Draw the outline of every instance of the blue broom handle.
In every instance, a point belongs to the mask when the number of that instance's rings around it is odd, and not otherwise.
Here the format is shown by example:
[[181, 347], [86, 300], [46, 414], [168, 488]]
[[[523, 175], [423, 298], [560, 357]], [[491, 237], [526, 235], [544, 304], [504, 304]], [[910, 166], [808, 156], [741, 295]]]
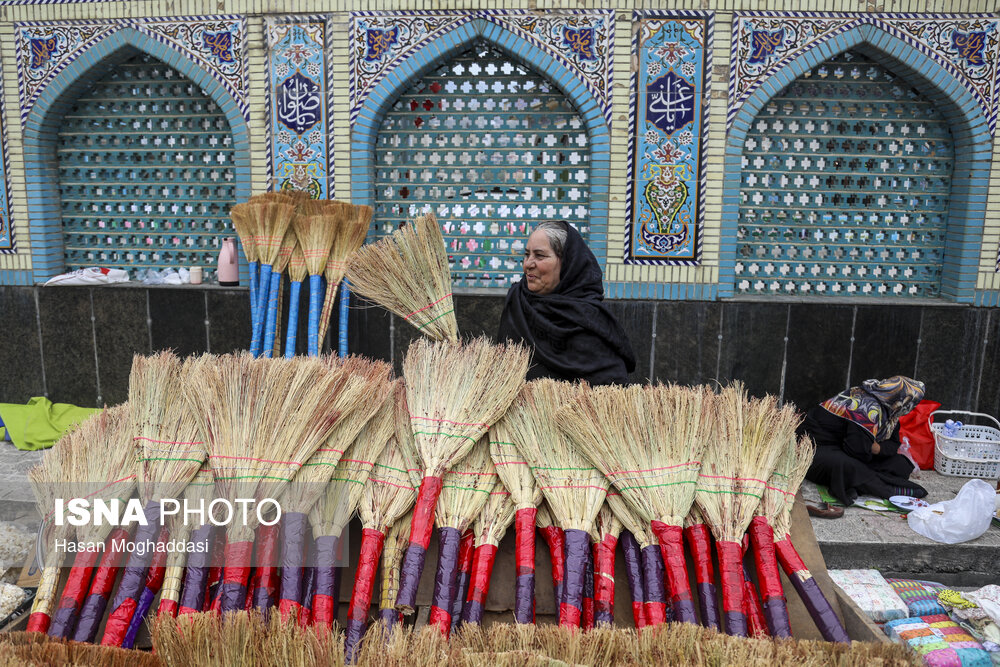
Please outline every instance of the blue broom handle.
[[349, 303], [351, 291], [349, 281], [345, 278], [341, 282], [340, 295], [339, 328], [338, 343], [338, 355], [345, 358], [348, 354], [348, 325]]
[[278, 314], [278, 295], [280, 287], [281, 273], [272, 272], [270, 275], [270, 282], [269, 295], [265, 319], [265, 332], [262, 352], [262, 356], [270, 359], [273, 355], [274, 340], [276, 334]]
[[284, 357], [289, 358], [295, 356], [298, 321], [300, 293], [302, 281], [291, 281], [289, 301], [289, 310]]
[[308, 337], [308, 356], [319, 356], [319, 340], [318, 336], [319, 322], [321, 312], [324, 293], [323, 286], [323, 280], [321, 275], [318, 274], [310, 276], [309, 290]]
[[250, 351], [253, 356], [257, 357], [261, 356], [263, 338], [264, 336], [264, 324], [269, 292], [270, 278], [272, 271], [271, 265], [267, 264], [261, 264], [258, 284], [256, 308], [256, 314], [253, 322], [252, 337]]

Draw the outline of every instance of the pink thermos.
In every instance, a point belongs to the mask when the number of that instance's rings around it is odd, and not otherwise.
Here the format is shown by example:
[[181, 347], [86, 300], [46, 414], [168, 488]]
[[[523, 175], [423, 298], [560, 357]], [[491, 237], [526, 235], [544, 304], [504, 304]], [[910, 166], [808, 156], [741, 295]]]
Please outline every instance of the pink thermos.
[[234, 238], [224, 238], [222, 241], [222, 247], [218, 256], [218, 284], [221, 286], [239, 286], [239, 268], [238, 255]]

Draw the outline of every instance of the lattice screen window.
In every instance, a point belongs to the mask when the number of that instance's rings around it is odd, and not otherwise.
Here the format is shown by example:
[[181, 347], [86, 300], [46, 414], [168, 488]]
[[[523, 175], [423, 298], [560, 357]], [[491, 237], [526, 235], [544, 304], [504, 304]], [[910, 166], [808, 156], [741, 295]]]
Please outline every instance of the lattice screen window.
[[433, 210], [441, 223], [450, 254], [455, 287], [507, 287], [520, 273], [527, 232], [542, 220], [568, 220], [587, 237], [590, 193], [590, 151], [586, 128], [578, 112], [553, 83], [483, 41], [435, 70], [407, 90], [393, 105], [382, 123], [376, 145], [376, 210], [373, 236], [382, 237], [422, 211]]
[[806, 73], [771, 100], [756, 117], [744, 145], [735, 286], [737, 294], [934, 297], [939, 295], [954, 152], [949, 127], [930, 101], [886, 68], [856, 52], [848, 51]]
[[199, 87], [165, 64], [143, 53], [113, 67], [79, 98], [66, 115], [57, 139], [65, 254], [68, 269], [96, 266], [132, 269], [214, 264], [223, 237], [233, 235], [227, 212], [235, 202], [234, 151], [230, 125], [216, 103], [203, 94]]

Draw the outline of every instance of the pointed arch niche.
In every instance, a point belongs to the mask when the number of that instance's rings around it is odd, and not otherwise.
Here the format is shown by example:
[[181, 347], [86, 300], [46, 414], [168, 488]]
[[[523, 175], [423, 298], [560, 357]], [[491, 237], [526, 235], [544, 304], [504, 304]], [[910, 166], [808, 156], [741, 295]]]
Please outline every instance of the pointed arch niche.
[[[565, 147], [554, 145], [550, 155], [539, 149], [529, 170], [536, 172], [518, 185], [525, 192], [533, 189], [536, 196], [547, 186], [557, 187], [565, 200], [540, 201], [540, 196], [532, 198], [525, 206], [539, 206], [535, 216], [491, 215], [492, 223], [486, 220], [475, 243], [489, 243], [491, 257], [485, 258], [481, 245], [475, 249], [483, 266], [463, 266], [461, 256], [470, 250], [445, 231], [450, 253], [455, 259], [452, 271], [459, 276], [455, 286], [469, 288], [507, 288], [511, 261], [520, 266], [520, 253], [507, 238], [524, 239], [527, 230], [545, 219], [566, 219], [585, 229], [588, 242], [603, 268], [607, 254], [610, 147], [608, 127], [599, 105], [581, 81], [549, 54], [494, 23], [478, 18], [439, 37], [405, 59], [374, 88], [361, 107], [352, 131], [352, 202], [385, 207], [385, 193], [375, 191], [386, 172], [384, 156], [376, 157], [376, 150], [385, 150], [378, 136], [386, 123], [396, 126], [407, 113], [397, 103], [402, 99], [408, 104], [421, 104], [415, 97], [421, 85], [447, 65], [461, 65], [469, 83], [496, 83], [485, 71], [478, 79], [465, 70], [478, 53], [486, 66], [514, 68], [509, 74], [514, 85], [551, 86], [549, 93], [536, 96], [552, 110], [552, 130], [521, 125], [515, 132], [506, 126], [497, 134], [512, 142], [509, 152], [518, 150], [513, 141], [532, 135], [541, 142], [565, 142]], [[587, 188], [586, 199], [572, 200], [573, 183], [546, 183], [544, 173], [549, 159], [580, 160], [581, 169], [561, 169], [561, 176], [584, 179], [579, 190]], [[464, 200], [458, 192], [452, 204], [465, 207], [496, 203], [491, 193], [481, 201], [474, 195], [480, 188], [476, 185]], [[425, 115], [443, 126], [433, 132], [444, 138], [448, 111], [432, 105]], [[511, 121], [525, 112], [505, 114], [499, 106], [485, 115]], [[489, 95], [499, 104], [504, 97], [513, 103], [527, 95], [507, 92]], [[480, 141], [478, 146], [453, 149], [456, 160], [463, 151], [473, 156], [483, 148]], [[413, 204], [431, 203], [434, 211], [447, 202], [436, 199], [421, 202], [414, 198]], [[441, 82], [463, 84], [450, 69]], [[490, 131], [490, 127], [464, 129], [466, 133]], [[410, 140], [420, 140], [418, 128], [411, 128]], [[418, 185], [448, 187], [447, 183], [435, 181]], [[410, 208], [408, 203], [397, 213], [405, 219]], [[514, 182], [495, 184], [504, 190], [515, 186]], [[514, 172], [520, 167], [505, 162], [504, 167]], [[500, 201], [499, 205], [516, 206], [514, 201]], [[492, 164], [482, 171], [496, 174]], [[586, 207], [578, 220], [580, 202]], [[376, 223], [384, 222], [376, 213]], [[491, 225], [502, 229], [491, 232]], [[391, 138], [399, 144], [398, 134]], [[566, 205], [573, 209], [567, 216]], [[545, 115], [545, 107], [536, 112]]]
[[[744, 264], [747, 244], [739, 236], [748, 232], [740, 218], [747, 181], [758, 167], [753, 160], [747, 160], [748, 141], [760, 141], [754, 135], [761, 116], [766, 116], [769, 103], [795, 82], [824, 63], [851, 53], [857, 54], [898, 78], [904, 87], [911, 87], [934, 106], [933, 114], [942, 120], [951, 136], [950, 148], [954, 155], [944, 234], [940, 247], [940, 298], [967, 304], [973, 301], [983, 228], [992, 138], [983, 111], [971, 94], [938, 63], [912, 46], [874, 25], [863, 25], [816, 45], [778, 71], [745, 102], [736, 115], [726, 140], [726, 166], [724, 182], [720, 286], [720, 297], [741, 295], [739, 284], [747, 278]], [[847, 221], [828, 220], [825, 229], [848, 230], [857, 223], [850, 215]], [[780, 210], [782, 203], [760, 201], [760, 212]], [[851, 257], [840, 258], [839, 269], [850, 268]], [[864, 195], [863, 189], [853, 182], [854, 193]], [[806, 184], [800, 192], [813, 192]], [[818, 135], [824, 145], [829, 137]], [[817, 232], [825, 224], [817, 220]], [[891, 291], [880, 296], [899, 296]], [[879, 293], [857, 294], [878, 297]], [[792, 260], [789, 267], [802, 263]], [[856, 120], [865, 121], [860, 112]], [[822, 147], [815, 157], [822, 157]]]
[[[48, 85], [25, 119], [23, 139], [25, 162], [28, 166], [26, 190], [33, 265], [33, 278], [37, 283], [65, 270], [68, 232], [63, 227], [64, 204], [61, 186], [59, 149], [66, 118], [83, 95], [116, 68], [136, 59], [157, 62], [179, 74], [195, 85], [224, 118], [229, 127], [212, 127], [213, 132], [230, 136], [231, 149], [223, 157], [229, 164], [221, 165], [233, 175], [230, 190], [238, 202], [250, 196], [250, 160], [248, 128], [236, 102], [212, 76], [183, 54], [165, 46], [133, 28], [125, 27], [99, 42], [80, 55]], [[202, 195], [202, 186], [208, 190], [206, 202], [219, 187], [209, 182], [199, 184], [193, 203], [189, 190], [170, 192], [167, 197], [176, 196], [179, 204], [194, 204], [192, 210], [166, 211], [165, 219], [191, 217], [190, 225], [197, 225], [201, 212], [197, 196]], [[125, 186], [156, 187], [153, 183], [134, 183], [127, 175]], [[142, 205], [141, 194], [130, 193], [129, 198]], [[184, 117], [177, 109], [173, 122]], [[184, 137], [185, 141], [199, 141], [200, 137]], [[204, 157], [212, 152], [212, 146], [207, 144]], [[150, 217], [164, 212], [148, 211]], [[206, 172], [213, 167], [205, 163]]]

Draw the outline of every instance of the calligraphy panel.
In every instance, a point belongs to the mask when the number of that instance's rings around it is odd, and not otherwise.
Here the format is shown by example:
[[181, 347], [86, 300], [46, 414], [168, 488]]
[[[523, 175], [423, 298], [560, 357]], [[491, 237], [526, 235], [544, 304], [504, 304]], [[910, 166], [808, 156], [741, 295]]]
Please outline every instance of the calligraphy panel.
[[705, 151], [712, 20], [710, 15], [702, 13], [666, 14], [636, 12], [640, 27], [632, 45], [638, 56], [638, 71], [632, 75], [628, 172], [630, 187], [624, 262], [632, 264], [692, 265], [700, 261], [705, 179]]
[[325, 23], [321, 20], [297, 23], [270, 22], [268, 26], [269, 62], [271, 89], [271, 122], [272, 176], [275, 189], [308, 191], [313, 198], [327, 199], [329, 191], [329, 175], [326, 90], [324, 74], [326, 70], [324, 47]]

